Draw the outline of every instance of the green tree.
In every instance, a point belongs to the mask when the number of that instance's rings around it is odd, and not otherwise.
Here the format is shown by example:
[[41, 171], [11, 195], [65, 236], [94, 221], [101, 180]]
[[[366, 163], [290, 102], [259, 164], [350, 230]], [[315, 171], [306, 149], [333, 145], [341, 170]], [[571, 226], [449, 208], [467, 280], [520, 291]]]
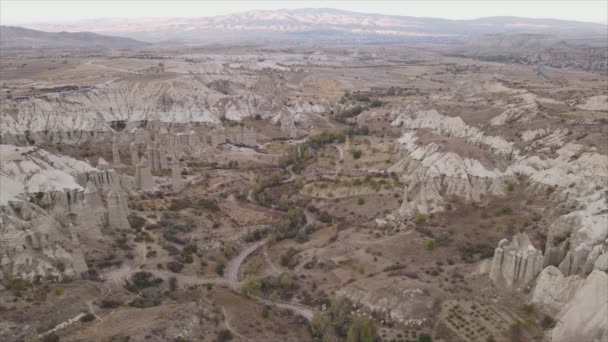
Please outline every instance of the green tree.
[[356, 318], [351, 325], [348, 331], [347, 338], [347, 342], [373, 342], [375, 338], [376, 332], [375, 326], [371, 320], [363, 318]]
[[263, 265], [263, 262], [261, 258], [257, 256], [255, 256], [248, 261], [245, 266], [245, 273], [248, 275], [256, 275], [261, 269]]
[[251, 297], [259, 295], [261, 289], [261, 285], [260, 281], [252, 277], [250, 277], [241, 285], [240, 290], [241, 294], [242, 294], [247, 297]]

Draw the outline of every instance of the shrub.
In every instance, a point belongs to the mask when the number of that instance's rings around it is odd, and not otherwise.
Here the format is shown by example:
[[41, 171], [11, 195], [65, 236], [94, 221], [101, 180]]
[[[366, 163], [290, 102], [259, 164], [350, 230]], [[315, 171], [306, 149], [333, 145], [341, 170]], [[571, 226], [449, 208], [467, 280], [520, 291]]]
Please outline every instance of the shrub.
[[200, 199], [198, 202], [199, 207], [206, 209], [208, 209], [214, 211], [219, 211], [220, 209], [216, 201], [208, 199]]
[[263, 228], [258, 228], [251, 231], [247, 232], [243, 239], [247, 242], [252, 242], [261, 240], [263, 238], [268, 235], [269, 229], [265, 227], [261, 227]]
[[424, 334], [420, 334], [418, 338], [418, 342], [432, 342], [432, 337], [430, 335], [423, 333]]
[[347, 342], [374, 342], [376, 334], [376, 329], [374, 325], [373, 321], [365, 318], [356, 318], [351, 325], [348, 330], [347, 337]]
[[330, 215], [325, 211], [321, 211], [319, 215], [319, 221], [323, 222], [324, 223], [331, 223], [332, 219], [331, 215]]
[[285, 273], [281, 273], [277, 279], [277, 284], [281, 289], [286, 290], [292, 289], [295, 285], [294, 279], [292, 277], [289, 273], [283, 272]]
[[307, 242], [309, 239], [308, 233], [307, 232], [305, 228], [300, 228], [296, 234], [295, 238], [296, 242], [301, 243]]
[[81, 317], [80, 320], [82, 322], [90, 322], [94, 320], [95, 320], [95, 315], [94, 315], [91, 313], [87, 313]]
[[541, 326], [545, 329], [550, 329], [554, 327], [555, 325], [555, 320], [551, 317], [547, 315], [544, 315], [543, 319], [541, 321]]
[[219, 276], [223, 276], [224, 275], [225, 263], [223, 261], [219, 261], [216, 265], [215, 267], [215, 271]]
[[426, 215], [422, 213], [417, 213], [415, 217], [415, 222], [420, 225], [426, 223], [427, 219]]
[[169, 280], [169, 288], [171, 292], [175, 291], [177, 288], [177, 278], [175, 277], [171, 277]]
[[226, 257], [230, 257], [236, 253], [236, 248], [233, 241], [228, 240], [224, 240], [222, 246], [224, 254]]
[[122, 301], [121, 301], [117, 299], [102, 299], [102, 300], [100, 303], [100, 307], [103, 308], [116, 308], [122, 305]]
[[215, 341], [218, 342], [223, 342], [228, 341], [233, 339], [232, 333], [228, 330], [227, 329], [223, 329], [219, 331]]
[[491, 258], [494, 254], [495, 247], [491, 244], [487, 242], [483, 242], [472, 244], [467, 242], [463, 245], [458, 246], [458, 249], [461, 254], [462, 260], [468, 263], [473, 263], [482, 259]]
[[59, 342], [60, 340], [59, 336], [57, 335], [53, 332], [52, 332], [48, 334], [47, 334], [42, 337], [42, 342]]
[[242, 285], [241, 283], [240, 290], [241, 294], [242, 294], [247, 297], [251, 297], [259, 295], [261, 289], [261, 285], [260, 281], [254, 278], [248, 278]]
[[182, 263], [175, 261], [171, 261], [167, 263], [166, 266], [170, 271], [174, 273], [178, 273], [182, 270], [184, 266]]
[[133, 307], [140, 308], [147, 308], [157, 306], [161, 304], [161, 301], [159, 297], [155, 296], [142, 295], [144, 296], [137, 297], [130, 302], [129, 305]]
[[59, 287], [54, 289], [54, 294], [57, 296], [61, 296], [63, 295], [65, 291], [64, 288]]
[[513, 212], [512, 210], [509, 206], [505, 206], [503, 207], [497, 208], [495, 212], [496, 216], [505, 215], [513, 214], [511, 213]]
[[357, 200], [357, 204], [360, 205], [366, 204], [365, 203], [365, 199], [361, 197], [360, 196]]
[[246, 263], [245, 268], [245, 274], [250, 275], [254, 275], [258, 273], [261, 269], [263, 265], [263, 262], [261, 258], [256, 256], [252, 258]]
[[137, 215], [132, 214], [128, 216], [128, 220], [130, 225], [132, 229], [138, 230], [142, 228], [146, 223], [146, 222], [145, 218], [143, 218]]
[[262, 118], [261, 114], [258, 113], [254, 115], [254, 119], [257, 120], [261, 120]]
[[433, 250], [435, 247], [435, 241], [432, 239], [428, 239], [425, 243], [425, 248], [428, 250]]
[[370, 107], [381, 107], [383, 104], [383, 102], [377, 99], [375, 99], [370, 102]]
[[524, 313], [528, 315], [532, 315], [534, 313], [535, 309], [535, 308], [533, 304], [526, 304], [522, 305], [521, 309]]
[[262, 318], [267, 319], [269, 316], [269, 311], [267, 307], [264, 307], [261, 312], [261, 314]]
[[7, 288], [9, 289], [17, 292], [22, 291], [28, 288], [32, 285], [30, 281], [25, 279], [19, 278], [12, 278], [9, 283]]
[[436, 244], [439, 246], [444, 246], [448, 245], [451, 241], [450, 235], [444, 232], [436, 239]]
[[145, 288], [157, 286], [158, 284], [162, 283], [163, 279], [153, 277], [153, 276], [150, 272], [146, 272], [140, 271], [142, 272], [137, 272], [131, 277], [131, 282], [127, 282], [126, 288], [134, 291]]
[[357, 149], [356, 149], [351, 152], [353, 158], [356, 160], [360, 159], [362, 155], [362, 151]]

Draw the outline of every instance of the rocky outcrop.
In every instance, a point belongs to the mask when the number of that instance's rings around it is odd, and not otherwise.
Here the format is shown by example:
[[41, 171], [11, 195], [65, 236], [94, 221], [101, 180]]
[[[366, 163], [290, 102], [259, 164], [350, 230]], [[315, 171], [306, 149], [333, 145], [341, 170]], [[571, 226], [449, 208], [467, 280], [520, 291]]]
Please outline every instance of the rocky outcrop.
[[105, 224], [105, 210], [98, 190], [90, 180], [84, 192], [84, 197], [81, 208], [77, 213], [78, 231], [83, 236], [94, 238], [99, 238], [102, 236], [101, 229]]
[[43, 279], [54, 278], [61, 278], [65, 276], [78, 276], [87, 269], [78, 238], [68, 226], [62, 224], [50, 214], [34, 204], [25, 202], [14, 202], [9, 206], [0, 206], [0, 280], [7, 280], [15, 277], [33, 280], [38, 277]]
[[140, 161], [136, 167], [135, 180], [135, 188], [140, 190], [149, 191], [155, 189], [155, 185], [152, 176], [149, 164], [146, 158], [142, 157]]
[[543, 257], [541, 251], [534, 248], [526, 233], [519, 233], [513, 237], [511, 242], [505, 239], [501, 240], [495, 252], [490, 273], [490, 277], [495, 284], [512, 288], [524, 286], [531, 282], [542, 270]]
[[556, 342], [586, 341], [601, 342], [608, 340], [608, 273], [601, 271], [593, 271], [586, 279], [576, 276], [564, 277], [556, 267], [549, 266], [541, 274], [533, 293], [532, 302], [543, 305], [554, 314], [558, 321], [551, 334], [551, 341]]
[[111, 165], [102, 157], [99, 157], [99, 158], [96, 165], [97, 168], [102, 171], [107, 171], [112, 169]]
[[171, 166], [172, 185], [174, 191], [181, 191], [183, 187], [183, 182], [181, 178], [181, 170], [179, 164], [179, 160], [175, 157], [174, 156]]
[[112, 139], [112, 149], [113, 165], [116, 166], [121, 164], [121, 161], [120, 154], [117, 142], [116, 136], [113, 136]]
[[402, 182], [407, 184], [404, 190], [404, 199], [399, 210], [401, 216], [410, 217], [419, 212], [427, 214], [434, 212], [443, 211], [447, 204], [446, 197], [457, 196], [468, 202], [480, 202], [483, 196], [505, 194], [506, 181], [513, 176], [496, 168], [492, 169], [488, 168], [476, 159], [464, 157], [457, 153], [451, 151], [447, 145], [432, 142], [426, 145], [418, 144], [418, 135], [413, 131], [406, 131], [400, 139], [402, 158], [389, 168], [388, 172], [396, 172], [403, 175]]
[[559, 269], [553, 266], [549, 266], [544, 269], [537, 278], [536, 285], [533, 291], [531, 299], [532, 303], [544, 306], [550, 313], [555, 314], [567, 303], [571, 300], [576, 292], [584, 283], [584, 277], [576, 276], [565, 277]]
[[107, 196], [108, 210], [107, 209], [108, 224], [110, 228], [121, 229], [125, 230], [131, 228], [128, 219], [128, 207], [127, 200], [125, 196], [120, 189], [113, 189], [108, 192]]
[[129, 148], [131, 159], [131, 165], [136, 166], [139, 161], [139, 156], [138, 147], [136, 143], [135, 142], [131, 142], [129, 146]]

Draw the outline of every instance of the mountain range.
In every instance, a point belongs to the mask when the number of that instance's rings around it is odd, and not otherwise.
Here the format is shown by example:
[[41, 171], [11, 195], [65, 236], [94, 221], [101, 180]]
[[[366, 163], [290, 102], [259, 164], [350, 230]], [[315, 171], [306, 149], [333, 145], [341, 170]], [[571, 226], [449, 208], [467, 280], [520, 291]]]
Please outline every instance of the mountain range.
[[252, 11], [221, 16], [193, 18], [96, 19], [65, 23], [38, 23], [26, 25], [30, 29], [57, 32], [79, 32], [84, 31], [130, 38], [148, 42], [175, 41], [189, 43], [221, 43], [254, 41], [260, 43], [279, 40], [293, 41], [334, 42], [391, 42], [439, 40], [458, 40], [484, 34], [505, 34], [524, 33], [557, 35], [565, 39], [585, 37], [600, 40], [607, 37], [607, 26], [600, 24], [552, 19], [536, 19], [513, 17], [492, 17], [469, 20], [454, 20], [362, 13], [323, 8], [311, 9]]

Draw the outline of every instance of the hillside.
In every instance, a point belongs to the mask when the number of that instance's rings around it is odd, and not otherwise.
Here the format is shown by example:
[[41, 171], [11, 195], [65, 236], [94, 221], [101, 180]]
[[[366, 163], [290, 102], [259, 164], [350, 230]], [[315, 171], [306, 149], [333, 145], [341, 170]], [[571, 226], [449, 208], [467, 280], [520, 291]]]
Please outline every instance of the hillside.
[[37, 49], [76, 48], [80, 49], [101, 48], [116, 48], [114, 49], [137, 47], [147, 44], [130, 38], [107, 36], [89, 32], [47, 32], [12, 26], [0, 26], [0, 48], [5, 49]]

